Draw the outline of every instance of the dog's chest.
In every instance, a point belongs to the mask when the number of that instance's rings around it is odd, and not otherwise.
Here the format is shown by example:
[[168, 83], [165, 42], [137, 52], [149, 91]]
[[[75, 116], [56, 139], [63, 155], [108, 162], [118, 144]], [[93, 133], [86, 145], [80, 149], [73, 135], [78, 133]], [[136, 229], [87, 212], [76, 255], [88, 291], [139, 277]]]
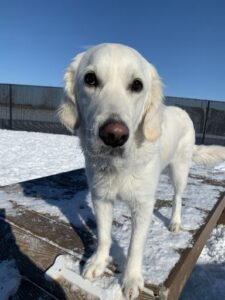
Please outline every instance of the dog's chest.
[[115, 194], [115, 198], [119, 199], [120, 200], [128, 201], [132, 198], [134, 197], [134, 193], [136, 184], [135, 180], [132, 174], [117, 174], [117, 176], [115, 176], [113, 180], [114, 182], [112, 186], [114, 187], [113, 189]]
[[133, 173], [125, 172], [120, 173], [114, 172], [110, 172], [112, 173], [106, 174], [104, 175], [102, 179], [97, 182], [94, 188], [95, 192], [95, 195], [98, 195], [98, 198], [110, 199], [111, 200], [116, 200], [116, 199], [129, 202], [134, 200], [137, 196], [143, 189], [142, 185], [144, 184], [143, 179], [142, 181], [140, 177], [136, 177]]

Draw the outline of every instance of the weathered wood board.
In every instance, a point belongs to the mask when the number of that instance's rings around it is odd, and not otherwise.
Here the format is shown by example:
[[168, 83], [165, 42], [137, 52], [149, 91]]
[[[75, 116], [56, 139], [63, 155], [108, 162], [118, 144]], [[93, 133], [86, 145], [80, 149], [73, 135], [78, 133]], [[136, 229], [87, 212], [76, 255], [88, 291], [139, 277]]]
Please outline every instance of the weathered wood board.
[[[85, 217], [89, 209], [86, 202], [76, 201], [76, 196], [87, 194], [87, 185], [84, 170], [77, 170], [72, 172], [56, 175], [0, 188], [0, 197], [6, 205], [0, 206], [0, 261], [14, 258], [22, 278], [22, 282], [16, 294], [10, 299], [76, 299], [88, 299], [84, 291], [75, 291], [65, 282], [50, 282], [45, 279], [44, 273], [53, 263], [56, 257], [61, 254], [70, 254], [76, 261], [80, 261], [80, 271], [83, 265], [82, 259], [88, 257], [93, 253], [96, 243], [95, 233], [96, 229], [94, 218], [87, 217], [85, 224], [80, 219], [83, 213]], [[217, 223], [224, 221], [224, 214], [221, 216], [225, 208], [225, 199], [224, 195], [225, 185], [224, 178], [220, 176], [215, 178], [204, 171], [199, 174], [195, 169], [190, 175], [191, 181], [196, 181], [200, 188], [204, 186], [211, 186], [218, 187], [220, 191], [212, 208], [207, 209], [197, 208], [204, 210], [205, 215], [204, 222], [194, 230], [190, 230], [193, 236], [192, 247], [180, 250], [180, 258], [168, 275], [165, 281], [157, 285], [150, 282], [146, 283], [146, 293], [142, 293], [139, 299], [169, 299], [174, 300], [178, 298], [210, 233]], [[65, 220], [42, 207], [43, 203], [53, 206], [57, 210], [66, 217]], [[171, 206], [171, 201], [160, 198], [156, 205], [155, 213], [159, 212], [160, 208], [167, 205]], [[70, 214], [70, 209], [65, 211], [65, 206], [70, 206], [71, 200], [75, 206], [78, 202], [77, 215]], [[115, 226], [118, 226], [118, 220], [114, 220]], [[72, 223], [72, 218], [77, 218], [76, 222]], [[39, 200], [44, 200], [39, 207]], [[19, 196], [20, 201], [16, 201]]]

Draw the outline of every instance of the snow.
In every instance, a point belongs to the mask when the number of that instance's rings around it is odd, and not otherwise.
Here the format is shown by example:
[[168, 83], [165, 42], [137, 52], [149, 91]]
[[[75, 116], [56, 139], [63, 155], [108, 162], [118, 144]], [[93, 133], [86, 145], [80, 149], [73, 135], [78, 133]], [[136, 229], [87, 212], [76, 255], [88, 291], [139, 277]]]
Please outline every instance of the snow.
[[18, 270], [17, 271], [16, 265], [14, 260], [7, 260], [0, 262], [0, 295], [1, 300], [6, 300], [11, 296], [15, 294], [20, 284], [21, 278], [21, 277]]
[[213, 231], [205, 246], [191, 275], [182, 293], [181, 300], [190, 300], [188, 299], [197, 300], [219, 300], [224, 299], [225, 291], [225, 226], [218, 225]]
[[215, 167], [215, 171], [225, 171], [225, 162], [223, 163], [222, 163], [218, 166]]
[[37, 133], [32, 133], [17, 131], [0, 130], [0, 186], [2, 186], [37, 178], [55, 174], [59, 172], [63, 172], [84, 167], [84, 161], [79, 144], [78, 138], [64, 135], [60, 135]]
[[[199, 259], [199, 263], [204, 263], [204, 262], [217, 264], [224, 263], [225, 261], [225, 227], [221, 225], [219, 225], [214, 229], [214, 233], [208, 240], [205, 247], [204, 248]], [[224, 281], [225, 283], [225, 279], [224, 277]], [[223, 251], [220, 250], [222, 249]]]
[[52, 279], [58, 280], [63, 279], [70, 283], [75, 291], [78, 287], [101, 300], [105, 300], [105, 299], [109, 300], [122, 299], [122, 294], [119, 282], [117, 277], [109, 277], [105, 276], [100, 280], [86, 280], [82, 278], [79, 274], [79, 262], [74, 261], [71, 256], [65, 255], [59, 255], [56, 259], [53, 265], [47, 270], [45, 275], [47, 279], [51, 280]]
[[[153, 216], [152, 224], [146, 242], [143, 273], [146, 282], [158, 284], [164, 281], [172, 268], [179, 258], [179, 250], [191, 246], [192, 236], [189, 231], [197, 229], [204, 221], [206, 213], [213, 207], [221, 192], [224, 192], [224, 187], [219, 186], [212, 186], [205, 183], [203, 177], [212, 177], [216, 180], [224, 180], [225, 162], [213, 170], [193, 165], [188, 186], [184, 194], [184, 201], [182, 223], [183, 227], [180, 233], [174, 234], [168, 231], [168, 224], [171, 213], [171, 202], [173, 195], [173, 190], [168, 178], [167, 174], [162, 174], [157, 195], [157, 199], [163, 200], [166, 205], [157, 208]], [[0, 176], [0, 185], [4, 186], [14, 183], [42, 177], [84, 167], [84, 159], [80, 149], [78, 138], [70, 136], [0, 130]], [[221, 291], [225, 291], [225, 267], [224, 263], [225, 255], [225, 226], [218, 226], [213, 232], [202, 253], [181, 297], [182, 300], [190, 299], [223, 299], [217, 298], [218, 286]], [[14, 190], [10, 191], [10, 203], [6, 191], [0, 191], [0, 207], [5, 208], [7, 214], [14, 214], [16, 210], [12, 207], [14, 202], [27, 208], [45, 214], [49, 214], [58, 218], [64, 222], [70, 222], [77, 226], [84, 224], [87, 220], [94, 219], [94, 215], [91, 202], [90, 194], [84, 190], [77, 192], [73, 199], [67, 201], [63, 192], [57, 191], [60, 201], [54, 201], [54, 191], [44, 191], [51, 194], [47, 203], [42, 197], [35, 198], [31, 196], [27, 197], [22, 190]], [[124, 265], [128, 248], [131, 226], [130, 213], [127, 207], [119, 201], [115, 206], [114, 213], [115, 224], [113, 226], [113, 244], [111, 254], [117, 266], [122, 269]], [[100, 280], [96, 280], [93, 284], [97, 284], [102, 291], [107, 291], [112, 294], [117, 291], [120, 273], [117, 277], [104, 277]], [[75, 262], [72, 267], [76, 270]], [[83, 209], [84, 202], [87, 209]]]

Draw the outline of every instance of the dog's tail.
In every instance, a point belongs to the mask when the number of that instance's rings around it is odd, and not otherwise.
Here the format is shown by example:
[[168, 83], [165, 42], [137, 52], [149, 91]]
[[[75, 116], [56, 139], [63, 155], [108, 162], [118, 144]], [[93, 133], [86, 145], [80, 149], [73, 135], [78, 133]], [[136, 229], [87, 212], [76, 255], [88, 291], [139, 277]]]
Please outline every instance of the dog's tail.
[[225, 161], [225, 147], [221, 146], [214, 146], [216, 145], [209, 146], [199, 145], [201, 146], [195, 145], [194, 147], [193, 156], [193, 160], [195, 163], [207, 166], [214, 166], [224, 161]]

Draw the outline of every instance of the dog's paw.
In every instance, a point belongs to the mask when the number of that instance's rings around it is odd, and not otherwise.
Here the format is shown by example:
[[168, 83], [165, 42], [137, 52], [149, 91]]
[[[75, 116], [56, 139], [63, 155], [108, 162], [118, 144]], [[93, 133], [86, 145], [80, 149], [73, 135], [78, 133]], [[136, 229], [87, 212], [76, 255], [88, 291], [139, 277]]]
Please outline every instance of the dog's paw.
[[103, 259], [95, 254], [86, 262], [86, 263], [82, 274], [84, 278], [90, 279], [93, 278], [100, 276], [103, 274], [108, 264], [109, 263], [107, 259]]
[[176, 233], [180, 231], [181, 227], [181, 223], [179, 222], [171, 222], [169, 226], [169, 230], [172, 232]]
[[142, 277], [143, 276], [132, 277], [126, 276], [123, 278], [122, 289], [123, 293], [126, 299], [129, 300], [133, 300], [137, 298], [142, 290], [144, 286], [144, 281]]

